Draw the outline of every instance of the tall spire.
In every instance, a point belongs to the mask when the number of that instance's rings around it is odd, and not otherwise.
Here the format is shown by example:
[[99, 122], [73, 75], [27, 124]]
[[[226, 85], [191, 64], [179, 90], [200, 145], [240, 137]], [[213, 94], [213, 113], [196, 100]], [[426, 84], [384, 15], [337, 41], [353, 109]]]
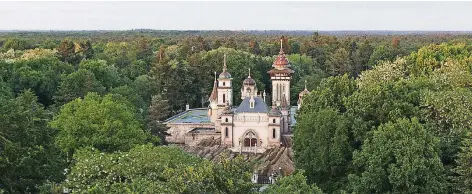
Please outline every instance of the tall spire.
[[218, 93], [217, 92], [217, 86], [218, 88], [217, 84], [216, 75], [216, 71], [214, 72], [215, 74], [215, 78], [212, 92], [211, 93], [209, 99], [210, 102], [216, 102], [217, 100]]
[[283, 38], [281, 38], [280, 41], [280, 52], [278, 53], [283, 54], [284, 53], [283, 48]]
[[227, 72], [226, 58], [226, 53], [224, 53], [224, 61], [223, 72]]

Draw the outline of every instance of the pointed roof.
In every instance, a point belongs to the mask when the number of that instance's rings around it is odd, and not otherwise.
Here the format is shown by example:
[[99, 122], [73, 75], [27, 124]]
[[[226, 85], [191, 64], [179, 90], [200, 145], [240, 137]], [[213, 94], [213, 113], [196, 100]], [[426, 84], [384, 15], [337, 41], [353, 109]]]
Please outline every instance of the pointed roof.
[[287, 59], [283, 50], [283, 39], [280, 39], [280, 49], [279, 54], [275, 60], [272, 66], [273, 67], [278, 70], [281, 70], [288, 69], [292, 66], [289, 63], [288, 59]]
[[301, 97], [305, 95], [311, 93], [307, 90], [307, 86], [306, 85], [307, 85], [307, 81], [305, 80], [305, 87], [303, 91], [299, 93], [299, 97]]
[[217, 100], [217, 86], [218, 88], [216, 77], [216, 71], [215, 73], [215, 77], [213, 89], [209, 98], [209, 101], [212, 102]]

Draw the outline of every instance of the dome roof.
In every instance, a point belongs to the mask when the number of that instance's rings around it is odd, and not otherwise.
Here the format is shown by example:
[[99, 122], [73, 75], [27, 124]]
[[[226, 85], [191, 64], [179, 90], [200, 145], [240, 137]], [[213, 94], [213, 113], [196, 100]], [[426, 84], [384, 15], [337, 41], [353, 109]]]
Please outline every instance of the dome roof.
[[256, 84], [255, 80], [251, 78], [250, 70], [249, 68], [249, 73], [247, 78], [243, 81], [243, 85], [254, 85]]
[[220, 78], [228, 79], [231, 78], [231, 74], [229, 72], [225, 71], [223, 72], [219, 75], [219, 79]]
[[299, 93], [299, 96], [303, 96], [310, 93], [305, 87], [305, 91], [304, 89], [303, 91]]
[[243, 83], [245, 85], [255, 85], [256, 83], [254, 79], [253, 80], [250, 76], [244, 80]]

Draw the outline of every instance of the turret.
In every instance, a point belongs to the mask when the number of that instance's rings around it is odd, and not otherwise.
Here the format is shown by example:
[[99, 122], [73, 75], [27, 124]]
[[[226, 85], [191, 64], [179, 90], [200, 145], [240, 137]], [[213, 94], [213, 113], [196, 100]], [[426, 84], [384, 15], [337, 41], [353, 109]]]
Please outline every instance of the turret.
[[218, 106], [220, 107], [224, 107], [226, 103], [229, 103], [229, 107], [233, 105], [233, 97], [232, 92], [233, 94], [232, 85], [232, 79], [231, 74], [227, 71], [226, 54], [224, 54], [223, 66], [223, 70], [218, 79], [218, 90], [217, 88], [218, 94]]
[[250, 70], [249, 68], [249, 73], [247, 78], [243, 81], [243, 85], [241, 89], [241, 99], [255, 95], [256, 95], [257, 89], [255, 80], [251, 78]]
[[301, 108], [303, 101], [304, 96], [308, 95], [310, 93], [307, 89], [307, 82], [305, 79], [305, 87], [303, 91], [299, 93], [298, 102], [297, 101], [298, 108], [297, 106], [298, 110]]

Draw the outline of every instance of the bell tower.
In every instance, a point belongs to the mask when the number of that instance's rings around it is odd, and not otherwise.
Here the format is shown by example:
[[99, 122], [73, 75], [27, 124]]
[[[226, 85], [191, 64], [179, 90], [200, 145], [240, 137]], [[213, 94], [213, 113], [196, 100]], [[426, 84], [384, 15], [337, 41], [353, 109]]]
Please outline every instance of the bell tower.
[[271, 75], [270, 76], [272, 84], [272, 105], [279, 107], [282, 105], [282, 101], [286, 100], [288, 105], [290, 105], [290, 88], [291, 74], [295, 73], [291, 68], [290, 64], [284, 53], [283, 49], [282, 38], [280, 41], [280, 50], [279, 54], [272, 65], [273, 69], [267, 72]]

